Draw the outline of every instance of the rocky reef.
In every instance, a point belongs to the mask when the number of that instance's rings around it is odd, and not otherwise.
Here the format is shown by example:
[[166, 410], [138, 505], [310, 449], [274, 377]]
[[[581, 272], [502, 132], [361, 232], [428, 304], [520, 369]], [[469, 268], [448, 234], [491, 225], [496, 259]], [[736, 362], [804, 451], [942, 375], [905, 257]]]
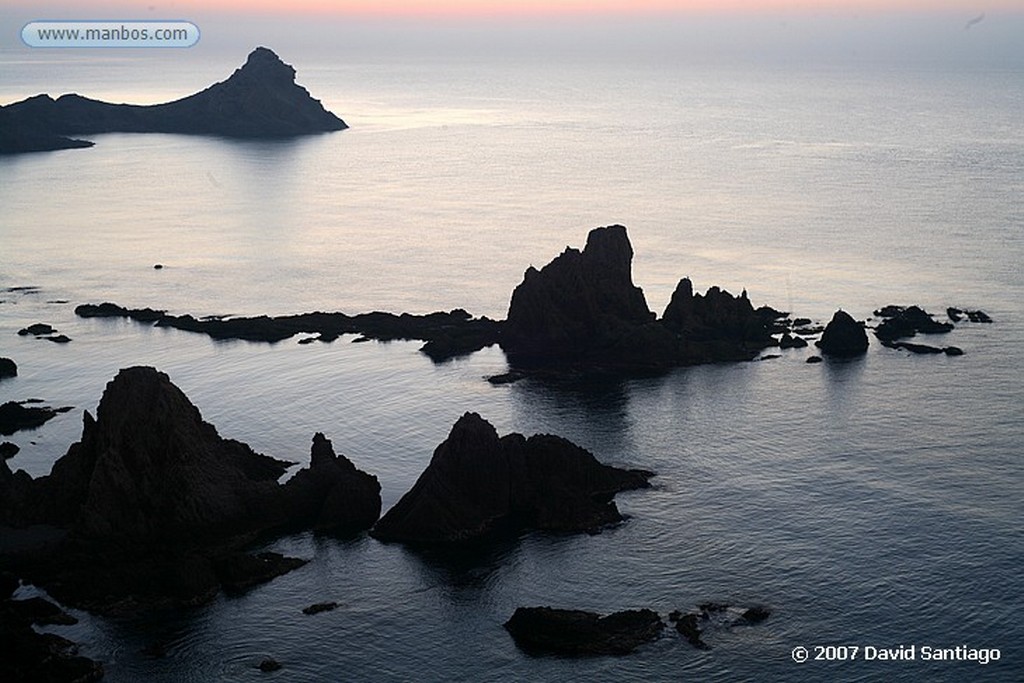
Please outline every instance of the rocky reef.
[[266, 316], [224, 318], [220, 317], [196, 318], [188, 314], [177, 316], [153, 308], [131, 309], [109, 302], [99, 304], [82, 304], [75, 308], [76, 315], [86, 318], [128, 318], [138, 322], [205, 334], [215, 339], [234, 339], [275, 343], [303, 333], [319, 335], [302, 339], [300, 343], [316, 341], [331, 342], [344, 334], [359, 334], [362, 340], [392, 341], [397, 340], [421, 340], [426, 342], [421, 351], [436, 362], [471, 353], [497, 342], [500, 324], [485, 317], [473, 318], [463, 309], [421, 315], [374, 312], [353, 315], [319, 312], [274, 317]]
[[250, 53], [246, 62], [227, 79], [190, 96], [167, 103], [152, 105], [111, 104], [71, 94], [54, 99], [46, 95], [39, 95], [0, 108], [0, 154], [51, 150], [92, 146], [91, 142], [75, 139], [68, 136], [113, 132], [143, 132], [213, 135], [236, 138], [279, 138], [347, 129], [345, 122], [327, 110], [302, 87], [295, 83], [295, 70], [266, 47], [258, 47]]
[[519, 647], [531, 653], [547, 653], [576, 656], [611, 655], [627, 655], [644, 643], [657, 639], [665, 626], [658, 614], [650, 609], [620, 611], [606, 616], [587, 611], [559, 609], [548, 607], [519, 607], [504, 625]]
[[495, 428], [476, 413], [466, 413], [456, 422], [445, 441], [437, 447], [430, 462], [413, 487], [377, 522], [370, 534], [381, 540], [417, 544], [444, 544], [472, 542], [496, 535], [530, 529], [564, 532], [592, 532], [623, 519], [611, 498], [616, 492], [647, 487], [651, 472], [620, 469], [599, 463], [591, 453], [559, 436], [537, 435], [528, 438], [514, 433], [499, 437]]
[[212, 598], [220, 589], [243, 590], [305, 563], [273, 553], [248, 554], [245, 548], [255, 539], [303, 527], [348, 534], [369, 528], [380, 514], [379, 483], [334, 451], [322, 433], [314, 436], [312, 462], [284, 486], [277, 481], [291, 464], [257, 453], [241, 442], [223, 438], [167, 376], [148, 366], [121, 370], [107, 386], [94, 418], [85, 412], [82, 439], [54, 464], [50, 474], [35, 480], [0, 463], [0, 524], [23, 528], [45, 525], [58, 531], [56, 544], [0, 558], [0, 564], [12, 567], [66, 603], [102, 612], [132, 611], [155, 605], [199, 604]]

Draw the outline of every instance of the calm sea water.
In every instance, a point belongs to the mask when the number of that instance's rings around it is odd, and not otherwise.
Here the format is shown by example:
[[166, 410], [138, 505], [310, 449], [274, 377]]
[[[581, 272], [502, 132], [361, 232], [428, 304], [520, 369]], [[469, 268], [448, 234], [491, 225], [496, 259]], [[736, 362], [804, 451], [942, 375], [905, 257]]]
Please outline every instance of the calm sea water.
[[[81, 411], [94, 409], [106, 382], [123, 366], [148, 363], [166, 371], [222, 433], [274, 456], [304, 461], [315, 430], [382, 482], [385, 509], [411, 486], [459, 414], [477, 410], [502, 432], [555, 432], [590, 448], [602, 461], [655, 470], [654, 489], [617, 497], [629, 521], [595, 537], [533, 535], [465, 557], [418, 553], [363, 537], [349, 543], [294, 535], [272, 545], [311, 563], [240, 598], [222, 598], [202, 609], [119, 622], [79, 613], [81, 625], [52, 629], [82, 643], [82, 653], [103, 661], [110, 681], [263, 680], [255, 665], [268, 655], [285, 665], [276, 680], [1018, 680], [1024, 675], [1023, 576], [1024, 274], [1024, 91], [1015, 70], [601, 64], [344, 62], [283, 56], [313, 93], [353, 127], [345, 132], [285, 142], [244, 142], [166, 135], [100, 135], [93, 149], [0, 159], [0, 289], [38, 287], [0, 293], [0, 353], [19, 362], [19, 378], [0, 382], [0, 401], [37, 397], [77, 409], [10, 439], [23, 448], [11, 464], [42, 475], [80, 434]], [[806, 349], [767, 362], [688, 368], [655, 379], [490, 385], [481, 379], [506, 367], [497, 348], [435, 366], [412, 343], [279, 345], [226, 342], [118, 321], [77, 319], [75, 304], [105, 301], [204, 315], [386, 310], [420, 312], [457, 307], [500, 318], [525, 267], [544, 265], [567, 245], [582, 246], [588, 229], [616, 222], [627, 224], [636, 254], [633, 277], [659, 312], [680, 277], [749, 293], [753, 301], [824, 321], [840, 306], [862, 319], [886, 303], [983, 308], [997, 324], [960, 326], [939, 343], [961, 346], [964, 357], [916, 357], [874, 346], [862, 360], [806, 365]], [[672, 633], [628, 657], [575, 660], [523, 655], [500, 626], [520, 604], [609, 611], [627, 608], [688, 609], [703, 601], [769, 605], [774, 613], [764, 625], [715, 631], [709, 652], [696, 651]], [[123, 59], [55, 65], [56, 57], [7, 53], [6, 102], [40, 91], [40, 73], [69, 79], [81, 93], [115, 97], [130, 73], [122, 100], [155, 101], [185, 94], [229, 73], [242, 57], [196, 68], [166, 68], [159, 84]], [[1000, 663], [791, 661], [794, 646], [847, 645], [1001, 648]], [[65, 346], [15, 335], [19, 327], [45, 321], [74, 339]], [[154, 641], [168, 644], [167, 657], [149, 660], [139, 650]], [[308, 618], [301, 608], [330, 599], [338, 610]]]

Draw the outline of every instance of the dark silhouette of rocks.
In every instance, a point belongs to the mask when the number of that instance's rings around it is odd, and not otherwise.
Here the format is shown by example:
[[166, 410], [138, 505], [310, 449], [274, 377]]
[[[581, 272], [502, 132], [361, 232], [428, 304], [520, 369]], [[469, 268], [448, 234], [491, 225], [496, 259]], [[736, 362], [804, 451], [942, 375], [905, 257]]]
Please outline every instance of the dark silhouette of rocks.
[[[65, 624], [75, 624], [77, 620], [49, 601], [37, 597], [24, 600], [11, 600], [12, 587], [0, 601], [0, 669], [3, 673], [3, 680], [10, 683], [71, 682], [89, 683], [103, 678], [103, 668], [100, 663], [79, 655], [75, 643], [54, 634], [36, 632], [32, 625]], [[10, 587], [10, 575], [6, 575], [5, 584]]]
[[246, 529], [267, 515], [267, 502], [278, 488], [277, 480], [290, 464], [257, 454], [244, 444], [221, 437], [213, 426], [203, 421], [199, 411], [166, 375], [146, 366], [123, 369], [107, 386], [97, 410], [95, 421], [86, 411], [82, 437], [40, 482], [52, 496], [54, 516], [48, 521], [63, 526], [72, 526], [83, 536], [141, 542], [151, 540], [176, 541]]
[[0, 445], [0, 459], [7, 460], [12, 458], [20, 451], [20, 447], [13, 443], [9, 442], [2, 442]]
[[257, 667], [259, 670], [265, 673], [275, 672], [283, 668], [279, 662], [272, 658], [266, 658], [261, 661]]
[[832, 319], [826, 327], [821, 338], [816, 344], [823, 354], [838, 357], [850, 357], [865, 354], [869, 343], [863, 325], [855, 320], [847, 313], [840, 309], [834, 314]]
[[227, 79], [190, 96], [164, 104], [150, 105], [111, 104], [72, 94], [62, 96], [55, 100], [46, 95], [40, 95], [0, 108], [0, 153], [14, 153], [91, 146], [91, 142], [68, 138], [67, 136], [112, 132], [168, 133], [212, 135], [236, 138], [281, 138], [346, 129], [344, 121], [328, 111], [303, 88], [295, 83], [295, 70], [267, 48], [259, 47], [250, 53], [246, 62]]
[[303, 614], [308, 615], [313, 615], [328, 611], [332, 611], [338, 607], [338, 603], [332, 601], [330, 602], [315, 603], [307, 607], [302, 610]]
[[648, 609], [622, 611], [605, 616], [586, 611], [558, 609], [547, 607], [519, 607], [504, 625], [519, 647], [531, 653], [546, 653], [575, 656], [616, 655], [627, 655], [644, 643], [657, 639], [665, 625], [656, 612]]
[[[632, 249], [623, 226], [615, 225], [591, 230], [583, 251], [567, 247], [564, 252], [540, 270], [530, 267], [512, 294], [501, 345], [514, 363], [529, 365], [555, 358], [572, 357], [605, 361], [630, 353], [634, 346], [631, 342], [645, 327], [653, 325], [655, 317], [648, 307], [641, 289], [633, 284], [631, 277]], [[671, 339], [663, 329], [651, 327], [658, 335], [648, 343], [657, 346], [660, 337], [665, 358], [671, 355]]]
[[878, 325], [875, 330], [875, 336], [882, 341], [894, 341], [898, 339], [912, 337], [918, 333], [927, 334], [933, 334], [949, 332], [955, 327], [951, 324], [935, 321], [931, 315], [918, 306], [905, 307], [893, 305], [889, 305], [874, 312], [876, 316], [884, 318], [883, 322]]
[[757, 605], [745, 608], [724, 603], [709, 602], [697, 605], [697, 610], [684, 614], [678, 611], [673, 612], [676, 630], [694, 647], [701, 650], [710, 650], [711, 646], [704, 640], [705, 634], [737, 626], [754, 625], [762, 623], [770, 617], [771, 610], [765, 606]]
[[288, 511], [293, 524], [319, 532], [347, 536], [369, 529], [380, 517], [381, 506], [380, 485], [376, 477], [361, 471], [343, 455], [336, 455], [330, 442], [321, 432], [313, 436], [310, 466], [300, 471], [286, 484], [284, 492], [293, 510]]
[[24, 336], [41, 336], [53, 334], [58, 331], [48, 324], [42, 323], [35, 323], [19, 330], [17, 335]]
[[814, 364], [823, 362], [823, 359], [819, 356], [811, 356], [807, 358], [806, 363], [810, 364]]
[[949, 356], [958, 356], [963, 355], [963, 350], [958, 347], [953, 346], [945, 347], [937, 347], [928, 345], [905, 342], [900, 342], [886, 341], [882, 344], [888, 348], [905, 350], [914, 354], [923, 355], [932, 355], [945, 354]]
[[771, 308], [757, 314], [744, 293], [738, 298], [714, 286], [704, 295], [694, 294], [690, 279], [681, 279], [660, 321], [649, 309], [641, 289], [633, 284], [631, 277], [632, 249], [624, 226], [616, 225], [591, 230], [583, 251], [569, 248], [542, 269], [529, 268], [512, 296], [500, 343], [512, 365], [526, 368], [551, 366], [596, 367], [623, 370], [665, 369], [673, 366], [709, 362], [753, 359], [759, 350], [773, 344], [769, 333], [778, 312]]
[[229, 594], [240, 594], [256, 586], [307, 564], [307, 560], [289, 557], [273, 552], [263, 552], [253, 555], [241, 552], [233, 552], [217, 556], [213, 563], [214, 570], [222, 588]]
[[314, 440], [312, 463], [285, 486], [277, 482], [290, 463], [255, 453], [245, 444], [221, 437], [166, 375], [149, 367], [123, 369], [107, 386], [94, 418], [86, 411], [82, 437], [54, 465], [50, 474], [34, 480], [22, 471], [14, 473], [0, 461], [0, 523], [20, 527], [43, 524], [66, 532], [44, 552], [6, 558], [62, 602], [105, 613], [133, 612], [155, 606], [196, 605], [212, 599], [220, 589], [240, 592], [306, 563], [274, 553], [248, 554], [244, 549], [254, 538], [310, 526], [347, 533], [371, 527], [381, 510], [377, 479], [359, 471], [346, 459], [334, 455], [329, 442], [319, 433]]
[[12, 359], [5, 357], [0, 357], [0, 379], [16, 377], [18, 373], [17, 364]]
[[980, 310], [968, 310], [964, 313], [968, 316], [969, 321], [975, 323], [993, 323], [993, 319], [986, 313]]
[[702, 650], [711, 650], [710, 646], [702, 640], [702, 630], [700, 626], [699, 617], [697, 614], [689, 613], [681, 616], [676, 622], [675, 628], [687, 641], [696, 648]]
[[767, 307], [755, 311], [744, 289], [738, 298], [717, 287], [712, 287], [703, 295], [693, 293], [692, 283], [685, 277], [678, 284], [662, 317], [662, 325], [675, 335], [678, 343], [677, 358], [679, 364], [748, 360], [756, 356], [759, 351], [774, 344], [770, 334], [776, 319], [784, 314]]
[[766, 620], [770, 616], [771, 612], [767, 607], [761, 606], [754, 606], [747, 609], [741, 614], [740, 619], [745, 622], [751, 624], [758, 624]]
[[33, 405], [26, 405], [37, 402], [31, 400], [19, 402], [11, 401], [0, 405], [0, 435], [8, 436], [18, 431], [37, 428], [61, 413], [71, 411], [72, 407], [51, 408], [47, 406]]
[[[198, 319], [190, 315], [175, 316], [154, 308], [130, 309], [108, 302], [99, 305], [85, 304], [76, 307], [75, 312], [81, 317], [123, 317], [146, 323], [154, 322], [159, 326], [206, 334], [215, 339], [234, 339], [275, 343], [299, 334], [317, 333], [319, 341], [330, 342], [345, 334], [361, 334], [363, 340], [391, 341], [398, 340], [421, 340], [427, 342], [420, 350], [436, 362], [471, 353], [497, 342], [500, 324], [485, 317], [473, 318], [463, 309], [419, 315], [376, 312], [353, 315], [320, 312], [274, 317], [266, 316], [227, 318], [217, 317]], [[310, 343], [314, 339], [306, 338], [298, 343]]]
[[370, 534], [381, 540], [416, 544], [463, 543], [527, 529], [567, 532], [591, 532], [623, 520], [611, 498], [619, 491], [646, 487], [652, 473], [639, 470], [624, 470], [599, 463], [591, 453], [564, 439], [553, 435], [524, 436], [513, 433], [500, 438], [494, 428], [476, 413], [466, 413], [455, 423], [448, 437], [434, 452], [431, 462], [412, 488], [380, 519]]
[[781, 336], [779, 343], [779, 347], [782, 349], [799, 348], [803, 348], [808, 346], [808, 342], [801, 337], [792, 335], [788, 331]]

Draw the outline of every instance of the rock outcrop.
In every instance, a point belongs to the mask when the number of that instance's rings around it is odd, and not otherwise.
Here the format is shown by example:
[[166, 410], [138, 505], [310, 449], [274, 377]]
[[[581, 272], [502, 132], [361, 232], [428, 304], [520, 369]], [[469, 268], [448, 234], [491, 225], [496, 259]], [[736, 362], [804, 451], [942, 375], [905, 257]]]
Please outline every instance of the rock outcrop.
[[295, 70], [267, 48], [259, 47], [249, 54], [247, 61], [227, 79], [193, 95], [171, 102], [154, 105], [111, 104], [72, 94], [53, 99], [45, 95], [40, 95], [0, 108], [0, 154], [91, 146], [92, 143], [66, 137], [109, 132], [147, 132], [213, 135], [240, 138], [276, 138], [347, 129], [345, 122], [328, 111], [303, 88], [295, 83]]
[[18, 372], [17, 364], [12, 359], [5, 357], [0, 357], [0, 379], [16, 377]]
[[65, 531], [61, 540], [44, 552], [0, 558], [0, 563], [19, 566], [24, 575], [65, 603], [106, 613], [131, 612], [154, 606], [195, 605], [212, 599], [219, 590], [242, 591], [306, 563], [267, 551], [252, 556], [244, 550], [254, 538], [302, 528], [349, 534], [369, 528], [380, 513], [379, 483], [343, 457], [335, 455], [326, 437], [316, 434], [310, 467], [299, 472], [287, 486], [277, 482], [290, 464], [256, 453], [244, 443], [223, 438], [167, 376], [148, 366], [122, 369], [106, 388], [94, 419], [85, 412], [82, 439], [53, 465], [50, 475], [34, 480], [0, 462], [0, 523], [21, 527], [44, 524]]
[[345, 536], [367, 530], [379, 519], [381, 508], [380, 485], [376, 477], [357, 469], [354, 464], [343, 455], [336, 455], [331, 442], [321, 432], [313, 436], [310, 466], [297, 473], [283, 488], [290, 509], [288, 514], [293, 524], [319, 532]]
[[665, 626], [658, 614], [648, 609], [620, 611], [606, 616], [587, 611], [558, 609], [547, 607], [519, 607], [504, 625], [519, 647], [529, 652], [546, 653], [576, 656], [611, 655], [627, 655], [644, 643], [657, 639]]
[[620, 358], [641, 363], [652, 351], [645, 347], [635, 359], [636, 337], [650, 330], [655, 338], [646, 341], [645, 346], [663, 347], [652, 363], [663, 364], [671, 354], [671, 339], [661, 328], [652, 327], [655, 317], [648, 307], [641, 289], [633, 284], [631, 274], [632, 249], [623, 225], [592, 229], [582, 251], [567, 247], [564, 252], [540, 270], [531, 267], [526, 270], [523, 281], [513, 290], [501, 344], [513, 363], [528, 365], [566, 358], [582, 359], [586, 362], [615, 362]]
[[85, 413], [82, 439], [54, 464], [51, 474], [38, 482], [52, 503], [50, 523], [71, 527], [82, 536], [135, 542], [192, 540], [208, 535], [218, 537], [267, 522], [268, 504], [279, 488], [277, 481], [291, 464], [261, 455], [240, 442], [222, 438], [167, 375], [146, 366], [123, 369], [107, 386], [97, 410], [96, 419]]
[[380, 540], [419, 544], [467, 543], [497, 534], [532, 529], [565, 532], [594, 531], [623, 519], [611, 498], [619, 491], [646, 487], [652, 473], [639, 470], [624, 470], [599, 463], [592, 454], [565, 439], [550, 435], [523, 436], [513, 433], [500, 438], [493, 426], [475, 413], [466, 413], [455, 423], [447, 439], [436, 449], [430, 463], [412, 488], [380, 520], [370, 533]]
[[624, 226], [616, 225], [591, 230], [583, 251], [569, 248], [542, 269], [529, 268], [513, 293], [500, 343], [513, 366], [529, 368], [561, 366], [623, 370], [665, 369], [680, 365], [754, 358], [759, 350], [774, 344], [769, 333], [773, 317], [756, 312], [744, 292], [738, 298], [714, 286], [705, 295], [695, 294], [690, 279], [681, 279], [660, 321], [649, 309], [641, 289], [633, 284], [631, 274], [632, 249]]
[[855, 320], [847, 313], [840, 309], [835, 313], [822, 334], [821, 338], [816, 344], [823, 354], [838, 357], [852, 357], [866, 353], [869, 343], [863, 325]]
[[0, 435], [9, 436], [20, 430], [34, 429], [42, 425], [59, 414], [70, 411], [71, 407], [54, 408], [42, 405], [35, 405], [38, 401], [30, 399], [30, 400], [18, 402], [12, 401], [0, 404]]
[[773, 344], [769, 331], [769, 322], [774, 315], [762, 316], [756, 312], [744, 290], [738, 298], [717, 287], [712, 287], [703, 295], [695, 294], [690, 280], [684, 277], [678, 284], [661, 318], [662, 325], [676, 336], [678, 343], [677, 357], [681, 364], [743, 360], [750, 360], [760, 350]]

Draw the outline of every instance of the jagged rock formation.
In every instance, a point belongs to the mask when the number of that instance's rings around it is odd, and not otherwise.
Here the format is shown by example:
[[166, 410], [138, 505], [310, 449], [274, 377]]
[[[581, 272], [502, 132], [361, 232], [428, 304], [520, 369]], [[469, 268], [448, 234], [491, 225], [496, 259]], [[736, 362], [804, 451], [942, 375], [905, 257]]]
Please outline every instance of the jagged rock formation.
[[848, 357], [860, 355], [866, 352], [869, 343], [863, 325], [855, 320], [847, 313], [840, 309], [835, 313], [825, 329], [820, 340], [816, 344], [821, 350], [823, 354], [839, 357]]
[[603, 617], [596, 613], [578, 610], [557, 609], [549, 607], [519, 607], [504, 626], [520, 647], [528, 651], [580, 656], [585, 655], [627, 655], [642, 644], [657, 639], [665, 625], [657, 613], [648, 609], [620, 611]]
[[284, 493], [290, 504], [289, 516], [296, 525], [316, 531], [341, 535], [351, 535], [368, 529], [379, 519], [381, 508], [380, 485], [376, 477], [361, 471], [343, 455], [336, 455], [331, 442], [321, 433], [316, 433], [313, 438], [310, 466], [296, 474], [286, 485]]
[[[653, 322], [655, 317], [648, 307], [641, 289], [633, 285], [631, 274], [632, 249], [623, 226], [617, 225], [591, 230], [583, 251], [567, 247], [565, 251], [539, 271], [531, 266], [525, 273], [523, 281], [513, 291], [501, 344], [510, 357], [522, 363], [554, 356], [579, 357], [609, 356], [616, 352], [625, 353], [632, 346], [628, 341], [639, 329]], [[663, 335], [667, 352], [670, 342], [667, 335]]]
[[619, 491], [646, 487], [652, 473], [639, 470], [624, 470], [599, 463], [591, 453], [564, 439], [553, 435], [524, 436], [513, 433], [500, 438], [493, 426], [475, 413], [466, 413], [455, 423], [447, 439], [436, 449], [430, 463], [412, 488], [380, 520], [370, 533], [381, 540], [420, 544], [455, 543], [475, 541], [498, 533], [532, 529], [568, 532], [592, 531], [623, 520], [611, 498]]
[[190, 96], [171, 102], [155, 105], [110, 104], [73, 94], [64, 95], [55, 100], [46, 95], [40, 95], [0, 108], [0, 153], [12, 153], [91, 146], [92, 142], [70, 139], [66, 136], [113, 132], [149, 132], [212, 135], [245, 138], [287, 137], [345, 129], [347, 125], [310, 96], [309, 92], [295, 83], [295, 70], [266, 47], [258, 47], [249, 54], [247, 61], [226, 80]]
[[705, 295], [694, 294], [691, 281], [684, 277], [678, 284], [661, 319], [662, 325], [676, 336], [678, 345], [677, 358], [687, 363], [746, 360], [758, 351], [773, 344], [766, 319], [755, 311], [749, 300], [745, 289], [738, 298], [717, 287], [711, 287]]
[[82, 439], [54, 464], [51, 474], [39, 481], [51, 504], [51, 523], [71, 527], [81, 536], [141, 542], [157, 539], [174, 542], [206, 535], [219, 536], [251, 527], [270, 514], [267, 503], [279, 489], [277, 481], [291, 464], [258, 454], [241, 442], [222, 438], [166, 375], [146, 366], [123, 369], [107, 386], [94, 419], [86, 411]]
[[63, 602], [103, 612], [135, 611], [153, 605], [195, 605], [209, 600], [221, 589], [241, 591], [306, 563], [274, 553], [246, 554], [243, 547], [257, 535], [308, 527], [349, 534], [369, 528], [380, 513], [379, 485], [375, 478], [356, 469], [347, 459], [336, 455], [321, 433], [314, 438], [312, 463], [284, 487], [277, 480], [291, 464], [256, 453], [243, 443], [222, 438], [167, 376], [148, 366], [122, 369], [106, 388], [94, 419], [85, 412], [82, 439], [55, 463], [50, 474], [35, 481], [22, 471], [14, 473], [0, 461], [0, 524], [24, 527], [43, 523], [66, 531], [58, 545], [29, 557], [0, 555], [0, 566], [10, 562]]
[[531, 267], [513, 293], [500, 343], [514, 366], [525, 367], [549, 366], [602, 367], [617, 369], [663, 369], [679, 365], [726, 360], [750, 360], [763, 348], [773, 343], [769, 333], [771, 321], [755, 312], [744, 292], [738, 299], [714, 286], [704, 295], [695, 295], [690, 280], [681, 279], [661, 320], [657, 320], [646, 304], [642, 290], [634, 285], [631, 278], [632, 249], [624, 226], [616, 225], [591, 230], [584, 251], [569, 248], [539, 271]]

